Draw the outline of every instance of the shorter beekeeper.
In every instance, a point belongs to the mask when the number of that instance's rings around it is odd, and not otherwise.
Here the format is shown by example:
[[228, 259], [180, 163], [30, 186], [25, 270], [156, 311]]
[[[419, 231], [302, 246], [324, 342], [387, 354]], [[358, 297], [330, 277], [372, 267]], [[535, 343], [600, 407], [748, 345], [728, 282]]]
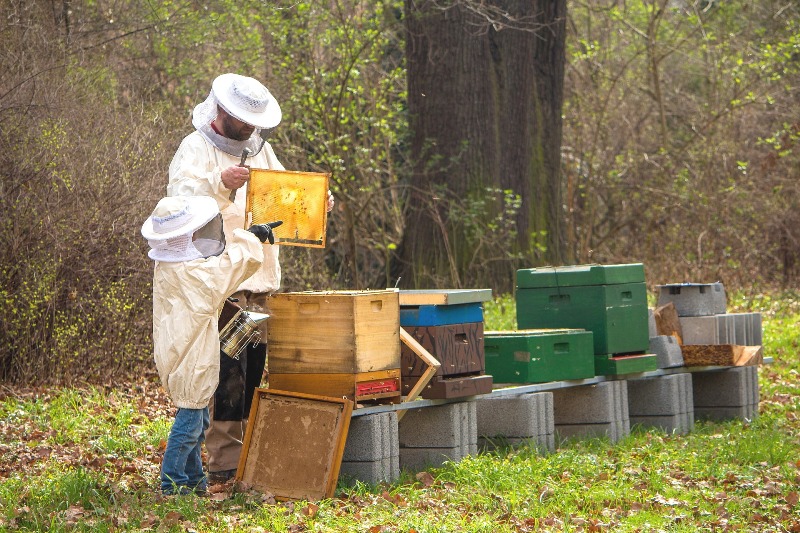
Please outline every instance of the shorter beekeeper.
[[209, 421], [208, 404], [218, 384], [220, 365], [220, 340], [218, 326], [220, 312], [227, 298], [245, 280], [258, 270], [264, 259], [263, 242], [272, 237], [270, 224], [255, 225], [247, 230], [239, 228], [233, 230], [226, 245], [220, 212], [214, 198], [202, 196], [164, 197], [140, 230], [150, 246], [149, 257], [155, 261], [153, 284], [153, 323], [154, 357], [162, 384], [178, 409], [168, 439], [161, 470], [161, 492], [167, 495], [205, 492], [207, 484], [201, 458], [201, 446]]

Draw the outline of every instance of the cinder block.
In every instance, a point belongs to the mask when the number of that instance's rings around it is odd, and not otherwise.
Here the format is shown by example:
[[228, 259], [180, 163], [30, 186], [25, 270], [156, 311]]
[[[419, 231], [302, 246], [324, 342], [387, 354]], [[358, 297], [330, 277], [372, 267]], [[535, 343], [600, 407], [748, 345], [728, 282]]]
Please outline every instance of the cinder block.
[[441, 467], [446, 461], [456, 462], [465, 458], [468, 454], [464, 452], [463, 447], [459, 446], [455, 447], [438, 447], [400, 448], [400, 466], [403, 470], [420, 471], [430, 467]]
[[669, 434], [688, 434], [693, 428], [693, 424], [689, 425], [687, 413], [680, 413], [682, 414], [655, 416], [631, 416], [630, 423], [632, 427], [641, 426], [648, 428], [657, 428]]
[[669, 375], [628, 380], [628, 390], [630, 418], [646, 416], [671, 416], [686, 412], [686, 401], [684, 389], [686, 383], [682, 378], [684, 374]]
[[722, 315], [711, 315], [709, 316], [683, 316], [679, 318], [682, 334], [682, 340], [684, 344], [693, 345], [704, 345], [727, 344], [728, 332], [728, 320], [721, 320]]
[[573, 438], [598, 438], [607, 437], [612, 443], [616, 442], [630, 434], [630, 421], [627, 419], [613, 422], [600, 423], [596, 424], [557, 424], [555, 428], [555, 436], [561, 440]]
[[592, 424], [610, 422], [623, 418], [623, 413], [619, 396], [621, 392], [620, 384], [627, 384], [624, 380], [600, 382], [597, 384], [553, 390], [554, 416], [554, 422], [556, 426], [566, 424]]
[[732, 344], [741, 345], [748, 345], [749, 338], [752, 336], [751, 332], [747, 332], [748, 320], [747, 314], [743, 313], [739, 313], [735, 314], [731, 314], [725, 315], [732, 317], [734, 324], [734, 336]]
[[650, 338], [648, 351], [656, 355], [658, 368], [670, 368], [683, 366], [684, 364], [681, 347], [676, 338], [670, 335], [658, 335]]
[[[477, 419], [474, 402], [459, 402], [417, 409], [410, 409], [399, 422], [399, 447], [437, 448], [462, 447], [466, 445], [475, 449], [477, 445]], [[470, 448], [465, 452], [470, 454]]]
[[760, 312], [752, 312], [754, 313], [749, 313], [750, 317], [750, 323], [749, 330], [751, 331], [752, 337], [749, 345], [755, 346], [759, 346], [763, 344], [763, 338], [762, 315]]
[[[612, 382], [618, 390], [614, 393], [617, 399], [617, 405], [623, 421], [628, 422], [629, 418], [629, 405], [628, 380], [619, 380]], [[628, 426], [628, 431], [625, 433], [629, 432], [629, 423]]]
[[540, 420], [544, 421], [543, 429], [542, 433], [548, 435], [552, 435], [554, 431], [554, 401], [552, 392], [549, 392], [539, 395], [540, 399], [539, 410], [540, 408]]
[[750, 405], [731, 407], [701, 407], [695, 409], [695, 419], [702, 420], [721, 421], [733, 419], [738, 419], [748, 421], [752, 421], [758, 417], [758, 405]]
[[662, 285], [658, 286], [659, 290], [658, 307], [672, 302], [679, 316], [705, 316], [726, 313], [726, 296], [722, 283], [705, 284], [687, 283]]
[[551, 433], [529, 438], [497, 437], [487, 438], [489, 437], [479, 437], [478, 442], [478, 449], [482, 452], [489, 452], [506, 446], [516, 448], [526, 446], [536, 449], [541, 454], [551, 453], [554, 449], [555, 443], [554, 438], [554, 434]]
[[504, 446], [533, 446], [543, 453], [552, 451], [554, 444], [553, 434], [554, 428], [552, 392], [541, 392], [510, 397], [479, 399], [475, 401], [477, 414], [478, 450], [488, 451]]
[[730, 368], [716, 371], [696, 372], [692, 374], [693, 386], [693, 400], [696, 413], [699, 408], [712, 407], [735, 407], [758, 403], [757, 367], [752, 366]]
[[648, 328], [649, 336], [652, 340], [652, 338], [658, 336], [657, 325], [654, 314], [654, 309], [648, 307]]
[[478, 438], [477, 429], [477, 407], [475, 402], [471, 401], [461, 404], [465, 412], [466, 430], [462, 432], [462, 447], [464, 452], [464, 456], [477, 454], [477, 442]]
[[397, 412], [388, 412], [352, 417], [343, 455], [343, 461], [376, 461], [399, 455], [399, 448]]
[[400, 463], [399, 454], [379, 460], [373, 461], [343, 461], [340, 470], [340, 481], [346, 485], [353, 486], [358, 481], [372, 485], [383, 482], [392, 482], [397, 480], [400, 475]]
[[[477, 432], [480, 437], [493, 437], [498, 436], [524, 439], [538, 436], [545, 433], [552, 433], [552, 393], [548, 392], [526, 394], [510, 397], [488, 398], [475, 400], [477, 415]], [[548, 405], [547, 399], [548, 395], [551, 401], [549, 402], [550, 412], [548, 417], [547, 409]]]

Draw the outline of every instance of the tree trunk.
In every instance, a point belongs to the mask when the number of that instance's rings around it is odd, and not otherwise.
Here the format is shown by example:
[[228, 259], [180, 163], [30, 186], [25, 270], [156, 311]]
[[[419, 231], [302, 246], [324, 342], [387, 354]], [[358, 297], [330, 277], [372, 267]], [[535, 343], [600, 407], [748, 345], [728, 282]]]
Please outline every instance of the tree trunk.
[[[399, 254], [403, 287], [458, 287], [466, 283], [489, 283], [503, 290], [511, 289], [514, 268], [548, 262], [555, 265], [562, 261], [562, 220], [560, 171], [561, 117], [564, 66], [566, 1], [535, 0], [494, 0], [480, 3], [462, 0], [446, 8], [431, 0], [406, 0], [408, 81], [408, 105], [412, 134], [411, 151], [414, 162], [411, 199], [404, 238]], [[488, 188], [512, 191], [521, 196], [521, 205], [514, 215], [515, 238], [509, 242], [491, 243], [491, 234], [474, 232], [475, 221], [464, 223], [473, 214], [485, 225], [503, 209], [502, 202], [486, 192]], [[475, 279], [476, 248], [495, 246], [490, 255], [505, 254], [495, 270], [481, 271], [481, 279]], [[487, 211], [474, 213], [474, 201], [492, 199]]]

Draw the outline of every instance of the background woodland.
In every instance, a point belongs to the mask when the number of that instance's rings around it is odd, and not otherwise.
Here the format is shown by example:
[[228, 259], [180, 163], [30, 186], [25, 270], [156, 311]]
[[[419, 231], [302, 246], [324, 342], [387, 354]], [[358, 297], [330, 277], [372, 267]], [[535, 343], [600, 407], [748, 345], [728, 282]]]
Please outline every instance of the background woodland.
[[[280, 103], [285, 117], [270, 141], [286, 169], [330, 172], [337, 205], [330, 217], [327, 249], [283, 248], [284, 290], [366, 289], [395, 286], [398, 251], [409, 229], [410, 185], [415, 167], [443, 157], [430, 148], [422, 162], [411, 148], [416, 139], [408, 112], [406, 14], [413, 0], [246, 1], [139, 0], [0, 0], [0, 341], [0, 381], [26, 382], [117, 381], [151, 366], [151, 264], [139, 228], [165, 190], [168, 164], [181, 139], [191, 131], [190, 110], [207, 96], [213, 77], [229, 70], [263, 79]], [[666, 1], [567, 1], [560, 168], [549, 177], [563, 201], [552, 218], [559, 228], [559, 261], [553, 261], [547, 233], [531, 233], [532, 253], [509, 245], [519, 239], [514, 215], [526, 198], [513, 189], [489, 188], [480, 196], [455, 196], [446, 181], [434, 192], [443, 236], [458, 228], [462, 259], [425, 282], [429, 287], [491, 287], [496, 295], [512, 293], [515, 269], [552, 264], [644, 262], [648, 284], [721, 281], [729, 288], [755, 293], [794, 288], [800, 271], [798, 240], [800, 233], [800, 6], [790, 0]], [[478, 2], [427, 2], [427, 9], [456, 9], [483, 18], [508, 13], [519, 1], [489, 1], [495, 12], [475, 12]], [[511, 16], [480, 31], [501, 34], [533, 30], [516, 27]], [[457, 160], [448, 161], [454, 183], [459, 179]]]

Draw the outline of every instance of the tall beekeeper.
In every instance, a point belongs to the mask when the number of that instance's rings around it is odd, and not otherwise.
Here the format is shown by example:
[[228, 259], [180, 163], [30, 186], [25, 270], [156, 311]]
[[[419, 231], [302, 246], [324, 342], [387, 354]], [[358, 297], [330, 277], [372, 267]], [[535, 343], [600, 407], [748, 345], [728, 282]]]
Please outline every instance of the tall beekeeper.
[[216, 203], [211, 197], [193, 197], [167, 197], [160, 200], [140, 231], [150, 246], [148, 256], [155, 261], [153, 283], [153, 324], [154, 358], [161, 381], [177, 409], [163, 458], [160, 480], [162, 493], [168, 495], [206, 492], [207, 484], [201, 457], [201, 447], [205, 431], [209, 423], [209, 401], [217, 388], [220, 365], [220, 343], [218, 319], [226, 298], [243, 282], [259, 270], [264, 258], [262, 241], [271, 238], [271, 227], [267, 225], [252, 226], [249, 230], [235, 229], [225, 241], [222, 218]]
[[[267, 88], [256, 79], [228, 72], [214, 79], [208, 98], [193, 109], [192, 122], [195, 130], [183, 139], [169, 167], [168, 196], [209, 196], [215, 200], [223, 216], [226, 234], [244, 226], [249, 167], [284, 171], [267, 139], [269, 134], [281, 121], [282, 113], [279, 104]], [[220, 483], [232, 478], [238, 465], [246, 423], [255, 388], [260, 386], [265, 366], [267, 350], [266, 343], [250, 346], [242, 356], [244, 365], [222, 368], [219, 387], [211, 403], [211, 423], [206, 435], [210, 483]], [[281, 272], [279, 261], [279, 247], [266, 244], [264, 248], [264, 261], [256, 273], [238, 286], [233, 296], [244, 309], [267, 314], [267, 297], [280, 288]], [[267, 320], [261, 324], [261, 339], [266, 340]], [[329, 190], [327, 206], [328, 212], [333, 208], [334, 200]]]

